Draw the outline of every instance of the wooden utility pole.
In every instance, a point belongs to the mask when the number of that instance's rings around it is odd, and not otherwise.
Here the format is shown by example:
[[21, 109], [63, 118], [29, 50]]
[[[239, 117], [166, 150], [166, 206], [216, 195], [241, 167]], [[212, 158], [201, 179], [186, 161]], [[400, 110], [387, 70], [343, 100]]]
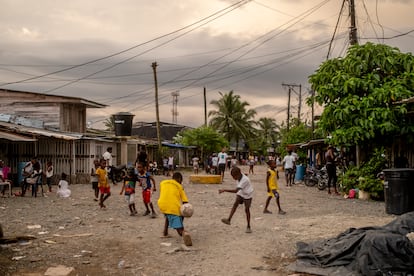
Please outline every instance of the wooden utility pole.
[[300, 123], [301, 119], [301, 113], [302, 97], [301, 84], [299, 84], [299, 97], [298, 112], [298, 120]]
[[350, 45], [353, 45], [358, 44], [357, 33], [356, 22], [355, 17], [356, 19], [355, 12], [355, 7], [354, 0], [348, 0], [349, 2], [349, 11], [351, 26], [350, 25], [349, 41]]
[[291, 88], [289, 85], [288, 92], [288, 101], [287, 116], [287, 131], [289, 131], [290, 127], [290, 107], [291, 103], [290, 105], [291, 99]]
[[155, 91], [155, 96], [156, 116], [156, 127], [157, 131], [158, 149], [158, 161], [162, 156], [162, 147], [161, 140], [160, 127], [159, 112], [158, 93], [157, 73], [156, 71], [157, 63], [153, 61], [152, 65], [154, 77]]
[[310, 90], [311, 95], [312, 97], [311, 114], [311, 121], [312, 135], [312, 139], [314, 139], [314, 132], [315, 128], [314, 119], [314, 96], [315, 94], [313, 90]]
[[[287, 129], [289, 132], [290, 126], [290, 116], [291, 98], [291, 93], [292, 91], [299, 95], [299, 100], [298, 115], [298, 119], [300, 123], [301, 102], [301, 85], [295, 84], [284, 84], [283, 82], [282, 86], [284, 87], [288, 87], [288, 98], [287, 117]], [[299, 89], [299, 93], [298, 93], [293, 89], [296, 87], [300, 88]]]
[[204, 86], [203, 96], [204, 94], [204, 125], [207, 126], [207, 110], [206, 95], [206, 89]]
[[[355, 11], [355, 7], [354, 0], [348, 0], [349, 2], [349, 6], [350, 24], [351, 22], [349, 37], [349, 41], [350, 45], [354, 45], [358, 44], [357, 36], [356, 19], [355, 21], [356, 16]], [[361, 157], [360, 154], [360, 148], [358, 144], [356, 146], [356, 155], [355, 153], [356, 161], [356, 165], [359, 166]]]

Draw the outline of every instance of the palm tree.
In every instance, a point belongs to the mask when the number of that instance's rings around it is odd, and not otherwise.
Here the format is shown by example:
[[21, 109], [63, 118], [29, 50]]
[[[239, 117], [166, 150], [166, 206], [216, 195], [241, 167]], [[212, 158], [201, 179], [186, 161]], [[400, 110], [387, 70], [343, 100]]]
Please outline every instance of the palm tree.
[[275, 143], [278, 139], [277, 134], [280, 132], [278, 131], [279, 127], [276, 122], [274, 118], [263, 117], [261, 118], [260, 118], [258, 122], [259, 132], [260, 135], [267, 144], [268, 146]]
[[277, 142], [277, 140], [280, 140], [280, 130], [279, 132], [280, 127], [277, 124], [274, 118], [263, 117], [261, 118], [260, 118], [257, 124], [258, 128], [257, 131], [257, 135], [259, 138], [259, 142], [257, 143], [264, 155], [264, 153], [266, 153], [268, 148], [270, 147], [274, 147]]
[[214, 105], [217, 109], [209, 112], [209, 117], [211, 117], [210, 124], [213, 128], [222, 133], [228, 142], [235, 141], [237, 146], [240, 140], [248, 138], [254, 131], [253, 127], [255, 123], [254, 118], [256, 111], [251, 109], [247, 109], [248, 103], [241, 100], [239, 95], [234, 95], [232, 90], [227, 94], [218, 93], [222, 96], [218, 101], [216, 100], [211, 101], [210, 104]]
[[112, 115], [111, 117], [107, 118], [103, 123], [106, 128], [106, 130], [110, 131], [114, 131], [115, 129], [115, 125], [114, 118]]

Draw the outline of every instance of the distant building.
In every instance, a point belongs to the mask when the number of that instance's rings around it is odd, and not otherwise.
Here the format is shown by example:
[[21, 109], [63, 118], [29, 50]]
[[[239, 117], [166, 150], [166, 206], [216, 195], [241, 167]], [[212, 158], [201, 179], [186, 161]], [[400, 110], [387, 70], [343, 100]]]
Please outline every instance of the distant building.
[[[153, 139], [157, 140], [157, 126], [156, 122], [137, 122], [133, 124], [132, 131], [132, 135], [140, 138]], [[182, 130], [191, 129], [190, 127], [185, 126], [176, 124], [172, 124], [164, 122], [160, 122], [160, 135], [162, 141], [172, 143], [175, 136]]]
[[31, 92], [11, 90], [4, 89], [0, 89], [0, 113], [16, 116], [20, 118], [30, 118], [30, 119], [43, 122], [43, 127], [47, 129], [52, 129], [61, 131], [72, 132], [85, 133], [87, 128], [86, 115], [87, 108], [102, 108], [107, 106], [105, 105], [75, 97], [59, 96]]

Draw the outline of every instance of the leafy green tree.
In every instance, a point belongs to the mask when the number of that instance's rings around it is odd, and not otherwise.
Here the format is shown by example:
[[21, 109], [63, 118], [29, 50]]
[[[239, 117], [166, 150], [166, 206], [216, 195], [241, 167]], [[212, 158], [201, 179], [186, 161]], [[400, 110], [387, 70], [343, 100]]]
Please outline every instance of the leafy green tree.
[[228, 143], [226, 139], [219, 133], [212, 128], [207, 126], [203, 126], [193, 129], [188, 129], [180, 132], [177, 136], [178, 139], [175, 141], [187, 146], [195, 146], [199, 148], [201, 152], [201, 158], [203, 159], [205, 154], [209, 154], [215, 152], [219, 152], [223, 147], [227, 147]]
[[379, 142], [383, 144], [395, 135], [414, 133], [414, 125], [407, 120], [407, 108], [405, 104], [395, 104], [400, 100], [414, 96], [414, 56], [409, 53], [401, 53], [398, 49], [385, 45], [368, 43], [364, 45], [355, 45], [350, 47], [345, 57], [332, 59], [321, 64], [319, 68], [309, 79], [315, 93], [314, 100], [325, 108], [317, 125], [323, 132], [328, 133], [332, 136], [331, 143], [339, 145], [367, 145]]
[[[291, 126], [288, 131], [286, 126], [282, 125], [280, 132], [282, 138], [278, 150], [282, 155], [282, 156], [286, 154], [288, 145], [296, 144], [301, 143], [305, 141], [309, 141], [312, 137], [312, 129], [305, 122], [301, 122], [296, 118], [291, 119]], [[307, 156], [306, 152], [301, 150], [302, 149], [297, 149], [296, 152], [299, 156], [299, 158], [303, 160]]]
[[232, 90], [226, 94], [219, 93], [222, 97], [218, 100], [214, 100], [209, 102], [218, 109], [209, 112], [209, 117], [211, 117], [209, 125], [224, 135], [225, 138], [229, 143], [233, 141], [238, 145], [241, 139], [248, 140], [250, 136], [254, 134], [254, 123], [255, 125], [254, 116], [256, 115], [256, 111], [252, 109], [247, 109], [249, 103], [241, 100], [239, 95], [234, 95]]

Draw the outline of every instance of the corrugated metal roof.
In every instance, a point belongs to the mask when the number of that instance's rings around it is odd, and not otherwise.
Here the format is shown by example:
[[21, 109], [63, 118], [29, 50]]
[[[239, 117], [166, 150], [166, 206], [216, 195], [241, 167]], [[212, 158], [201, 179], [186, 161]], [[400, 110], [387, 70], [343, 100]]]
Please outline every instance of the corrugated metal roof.
[[26, 134], [38, 136], [43, 136], [66, 140], [76, 140], [80, 139], [84, 136], [83, 135], [79, 133], [67, 133], [42, 129], [24, 126], [9, 123], [0, 121], [0, 126], [4, 128], [3, 129], [7, 131], [7, 130], [21, 134]]
[[[22, 91], [6, 89], [0, 89], [0, 93], [7, 94], [13, 94], [25, 95], [29, 97], [30, 97], [27, 101], [31, 101], [35, 100], [37, 102], [48, 102], [65, 103], [69, 103], [84, 104], [86, 107], [91, 108], [102, 108], [108, 106], [106, 105], [95, 102], [81, 98], [69, 96], [50, 95], [46, 94], [37, 92]], [[33, 96], [37, 96], [39, 98], [34, 99], [33, 100]], [[22, 100], [21, 98], [20, 101]]]
[[3, 139], [11, 141], [20, 142], [33, 142], [38, 140], [36, 139], [19, 135], [7, 132], [0, 132], [0, 139]]
[[186, 148], [184, 149], [196, 148], [196, 146], [185, 146], [181, 144], [175, 144], [164, 142], [162, 142], [162, 145], [165, 146], [175, 148]]

